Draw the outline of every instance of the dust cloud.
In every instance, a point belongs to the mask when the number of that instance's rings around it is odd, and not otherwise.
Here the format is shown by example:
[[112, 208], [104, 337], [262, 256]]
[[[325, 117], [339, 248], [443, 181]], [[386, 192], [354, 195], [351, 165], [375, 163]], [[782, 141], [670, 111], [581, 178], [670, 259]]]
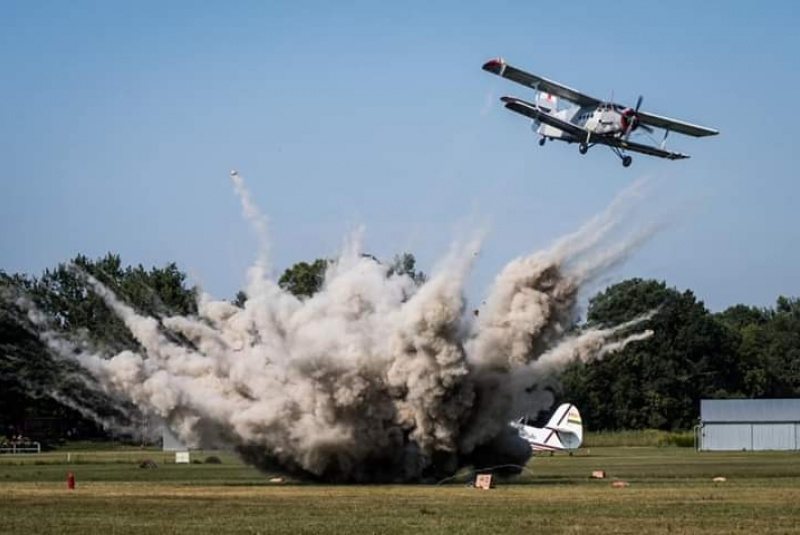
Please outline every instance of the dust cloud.
[[[90, 286], [125, 324], [142, 348], [109, 354], [80, 347], [45, 330], [41, 336], [55, 354], [77, 361], [92, 376], [95, 387], [167, 424], [182, 441], [194, 447], [225, 447], [235, 449], [248, 461], [266, 469], [279, 468], [327, 481], [351, 482], [428, 480], [448, 475], [465, 465], [525, 463], [531, 451], [507, 424], [513, 418], [548, 408], [554, 402], [549, 388], [570, 361], [595, 359], [653, 334], [640, 328], [641, 320], [605, 329], [574, 329], [579, 294], [643, 243], [655, 229], [625, 224], [627, 211], [641, 201], [645, 185], [639, 181], [621, 193], [606, 210], [545, 250], [511, 261], [497, 276], [476, 316], [468, 307], [463, 288], [481, 244], [477, 237], [454, 245], [422, 284], [363, 253], [361, 232], [352, 235], [327, 270], [321, 292], [301, 300], [281, 288], [271, 276], [267, 220], [254, 203], [240, 174], [230, 173], [244, 213], [259, 237], [260, 253], [249, 273], [242, 308], [201, 293], [197, 316], [150, 317], [139, 313], [92, 276], [83, 274]], [[31, 309], [30, 318], [39, 325], [47, 324]]]

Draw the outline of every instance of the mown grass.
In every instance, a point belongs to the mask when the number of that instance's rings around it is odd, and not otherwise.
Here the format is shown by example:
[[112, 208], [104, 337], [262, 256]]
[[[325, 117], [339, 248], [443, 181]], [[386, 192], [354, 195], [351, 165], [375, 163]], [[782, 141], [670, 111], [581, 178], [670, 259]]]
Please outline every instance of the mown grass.
[[[571, 455], [535, 456], [521, 476], [500, 481], [496, 490], [484, 491], [464, 487], [467, 472], [443, 485], [376, 486], [291, 484], [270, 484], [267, 477], [228, 454], [215, 453], [223, 463], [176, 465], [167, 453], [156, 469], [138, 469], [136, 451], [93, 452], [80, 464], [66, 464], [55, 454], [42, 454], [39, 465], [29, 456], [0, 456], [0, 532], [19, 533], [324, 533], [605, 533], [800, 533], [800, 454], [793, 452], [701, 453], [685, 448], [634, 447], [630, 448], [589, 447]], [[67, 491], [65, 477], [68, 470], [76, 473], [77, 490]], [[591, 470], [606, 470], [608, 480], [589, 480]], [[613, 489], [610, 483], [619, 478], [631, 483], [627, 489]], [[726, 476], [727, 483], [713, 483], [713, 476]], [[160, 452], [146, 452], [152, 459]]]
[[[427, 533], [523, 533], [540, 532], [563, 533], [797, 533], [797, 504], [800, 499], [800, 489], [760, 486], [758, 494], [747, 493], [748, 487], [734, 484], [726, 487], [686, 486], [676, 489], [643, 486], [619, 490], [599, 485], [576, 488], [561, 486], [504, 486], [489, 492], [457, 487], [406, 486], [354, 487], [307, 486], [295, 487], [256, 487], [240, 488], [122, 485], [105, 483], [92, 485], [71, 494], [37, 486], [10, 488], [0, 508], [8, 533], [184, 533], [193, 531], [205, 533], [404, 533], [420, 531]], [[7, 510], [6, 504], [13, 504], [13, 510]]]

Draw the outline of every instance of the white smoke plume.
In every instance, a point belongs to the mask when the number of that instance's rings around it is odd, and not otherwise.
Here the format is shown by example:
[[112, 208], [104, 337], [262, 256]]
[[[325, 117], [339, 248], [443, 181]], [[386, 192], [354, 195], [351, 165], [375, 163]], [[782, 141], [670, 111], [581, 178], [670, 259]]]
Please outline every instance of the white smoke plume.
[[[71, 347], [48, 332], [42, 336], [54, 352], [78, 361], [108, 393], [131, 402], [142, 411], [166, 422], [179, 438], [192, 446], [235, 448], [249, 461], [263, 467], [278, 466], [330, 481], [410, 481], [452, 473], [460, 466], [490, 457], [501, 457], [524, 463], [531, 451], [510, 433], [507, 423], [521, 411], [544, 409], [552, 403], [552, 395], [544, 389], [570, 361], [597, 358], [650, 334], [635, 330], [640, 322], [599, 330], [572, 333], [578, 290], [619, 262], [647, 238], [653, 229], [625, 233], [624, 212], [642, 196], [643, 184], [635, 183], [598, 216], [548, 249], [511, 262], [499, 273], [477, 318], [466, 313], [465, 282], [480, 245], [479, 238], [454, 247], [422, 284], [362, 253], [361, 233], [354, 234], [327, 270], [322, 290], [302, 301], [285, 291], [270, 277], [266, 220], [252, 201], [240, 175], [230, 173], [247, 218], [258, 232], [262, 252], [249, 275], [246, 301], [241, 308], [201, 293], [197, 317], [144, 317], [88, 274], [87, 282], [131, 331], [141, 348], [108, 355]], [[624, 237], [608, 243], [618, 230]]]

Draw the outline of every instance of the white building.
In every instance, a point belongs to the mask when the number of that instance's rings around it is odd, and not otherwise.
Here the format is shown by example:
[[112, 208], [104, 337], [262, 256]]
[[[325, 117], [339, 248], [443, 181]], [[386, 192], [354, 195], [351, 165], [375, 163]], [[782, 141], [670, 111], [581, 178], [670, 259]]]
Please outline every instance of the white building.
[[698, 448], [703, 451], [782, 450], [800, 450], [800, 399], [738, 399], [734, 400], [701, 400], [700, 417], [701, 421], [696, 430]]

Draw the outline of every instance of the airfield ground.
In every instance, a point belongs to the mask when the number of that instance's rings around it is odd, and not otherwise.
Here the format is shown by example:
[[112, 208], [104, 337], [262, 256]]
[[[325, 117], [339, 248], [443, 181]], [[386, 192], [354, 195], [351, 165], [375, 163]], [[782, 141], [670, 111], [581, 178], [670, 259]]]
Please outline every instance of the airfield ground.
[[[502, 482], [492, 491], [466, 488], [467, 473], [440, 485], [336, 486], [301, 483], [269, 483], [269, 477], [220, 452], [193, 452], [194, 460], [217, 454], [223, 463], [174, 465], [174, 455], [135, 449], [104, 451], [81, 450], [77, 447], [35, 455], [0, 455], [0, 533], [158, 533], [386, 533], [622, 533], [800, 533], [800, 452], [699, 453], [685, 447], [591, 447], [570, 456], [564, 454], [534, 458], [523, 475]], [[66, 472], [75, 472], [77, 490], [67, 491]], [[608, 480], [589, 480], [591, 470], [606, 470]], [[154, 459], [158, 468], [139, 469], [140, 459]], [[629, 488], [611, 488], [615, 478], [630, 482]], [[716, 475], [728, 478], [724, 483], [711, 482]]]

